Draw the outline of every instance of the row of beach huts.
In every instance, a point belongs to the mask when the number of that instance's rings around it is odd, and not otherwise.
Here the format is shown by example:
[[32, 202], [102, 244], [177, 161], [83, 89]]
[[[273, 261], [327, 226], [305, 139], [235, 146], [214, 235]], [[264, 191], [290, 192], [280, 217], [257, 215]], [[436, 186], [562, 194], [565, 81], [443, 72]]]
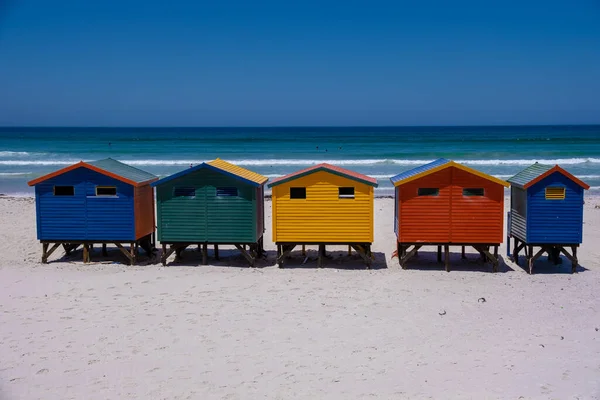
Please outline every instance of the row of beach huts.
[[[38, 240], [43, 244], [42, 262], [47, 262], [50, 255], [61, 246], [67, 254], [82, 246], [84, 262], [90, 262], [90, 250], [99, 244], [106, 255], [106, 244], [115, 244], [131, 263], [135, 263], [139, 247], [151, 256], [155, 253], [155, 238], [162, 244], [161, 262], [166, 265], [171, 254], [180, 259], [186, 247], [197, 246], [202, 252], [203, 263], [208, 263], [208, 245], [214, 246], [214, 258], [219, 258], [219, 245], [234, 245], [251, 265], [265, 254], [263, 243], [265, 224], [264, 188], [269, 178], [220, 159], [200, 164], [159, 180], [156, 176], [110, 158], [93, 162], [80, 162], [30, 181], [29, 185], [35, 187]], [[559, 166], [535, 164], [505, 181], [453, 161], [440, 159], [391, 177], [395, 189], [394, 228], [397, 239], [397, 256], [402, 267], [424, 246], [437, 246], [438, 261], [442, 263], [442, 253], [448, 271], [450, 246], [460, 247], [463, 258], [467, 246], [475, 249], [496, 271], [499, 263], [498, 248], [504, 237], [504, 188], [511, 186], [511, 201], [507, 230], [508, 250], [513, 239], [512, 258], [518, 263], [521, 251], [525, 255], [530, 274], [536, 259], [545, 254], [557, 264], [562, 253], [572, 262], [572, 272], [576, 272], [578, 247], [582, 241], [584, 192], [589, 186]], [[371, 248], [374, 238], [374, 188], [378, 186], [376, 179], [331, 164], [319, 164], [273, 180], [268, 185], [272, 190], [272, 237], [277, 246], [277, 263], [281, 268], [296, 246], [318, 246], [318, 266], [322, 265], [327, 245], [346, 245], [357, 252], [369, 267], [373, 259]]]

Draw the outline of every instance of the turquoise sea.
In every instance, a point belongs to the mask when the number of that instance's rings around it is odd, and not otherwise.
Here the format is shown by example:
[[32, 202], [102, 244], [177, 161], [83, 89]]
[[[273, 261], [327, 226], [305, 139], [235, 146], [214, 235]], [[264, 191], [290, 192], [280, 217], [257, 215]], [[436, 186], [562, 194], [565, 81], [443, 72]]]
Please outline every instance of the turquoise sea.
[[452, 159], [504, 179], [509, 177], [536, 161], [552, 164], [559, 164], [592, 186], [592, 191], [600, 194], [600, 125], [590, 126], [521, 126], [499, 127], [388, 127], [202, 128], [0, 128], [0, 193], [10, 195], [32, 195], [33, 191], [25, 184], [28, 180], [81, 160], [93, 160], [111, 157], [161, 176], [165, 176], [199, 163], [219, 157], [273, 178], [317, 163], [328, 162], [376, 177], [380, 185], [376, 193], [380, 195], [392, 194], [389, 177], [408, 169], [441, 157]]

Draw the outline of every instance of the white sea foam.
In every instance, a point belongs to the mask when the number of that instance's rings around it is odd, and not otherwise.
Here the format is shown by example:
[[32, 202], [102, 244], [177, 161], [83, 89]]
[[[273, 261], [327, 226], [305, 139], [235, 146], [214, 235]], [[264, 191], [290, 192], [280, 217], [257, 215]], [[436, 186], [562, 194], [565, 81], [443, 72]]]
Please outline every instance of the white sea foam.
[[0, 172], [0, 176], [25, 176], [30, 174], [30, 172]]
[[[230, 162], [242, 166], [310, 166], [325, 162], [331, 164], [341, 166], [349, 165], [358, 166], [373, 166], [382, 165], [417, 166], [431, 162], [432, 160], [377, 159], [356, 159], [334, 160], [294, 159], [243, 159], [241, 160], [227, 160]], [[479, 160], [455, 160], [466, 165], [489, 166], [528, 166], [535, 162], [546, 164], [574, 165], [585, 164], [600, 164], [600, 158], [565, 158], [561, 159], [509, 159], [505, 160], [499, 159]], [[120, 160], [124, 163], [135, 166], [182, 166], [197, 165], [207, 160], [177, 160], [155, 159], [144, 159], [142, 160]], [[73, 164], [81, 160], [12, 160], [0, 160], [0, 165], [13, 166], [56, 166]]]
[[[27, 156], [32, 154], [32, 153], [20, 151], [0, 151], [0, 157], [20, 156]], [[36, 153], [39, 154], [41, 153]]]

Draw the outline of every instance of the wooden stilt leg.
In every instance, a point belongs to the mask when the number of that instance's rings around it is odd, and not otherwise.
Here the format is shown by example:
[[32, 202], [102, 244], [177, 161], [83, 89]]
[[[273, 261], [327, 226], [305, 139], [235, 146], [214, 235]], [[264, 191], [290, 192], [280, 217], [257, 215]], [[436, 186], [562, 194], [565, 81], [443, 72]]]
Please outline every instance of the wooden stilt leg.
[[351, 256], [352, 254], [352, 249], [351, 245], [348, 245], [348, 256]]
[[[208, 252], [207, 243], [203, 243], [202, 250], [202, 261], [203, 265], [207, 265], [208, 263]], [[245, 245], [244, 248], [245, 250]]]
[[130, 265], [134, 265], [135, 264], [136, 256], [136, 243], [132, 242], [131, 244], [130, 242], [130, 256], [131, 254], [130, 261]]
[[323, 264], [323, 259], [325, 252], [325, 245], [320, 244], [319, 246], [318, 255], [318, 259], [317, 266], [318, 268], [322, 268]]
[[518, 242], [519, 242], [517, 238], [515, 238], [514, 241], [514, 245], [512, 257], [513, 261], [518, 265], [519, 261], [518, 257]]
[[162, 261], [163, 266], [166, 266], [167, 256], [167, 248], [166, 244], [163, 243], [162, 246], [161, 263]]
[[571, 273], [576, 273], [577, 271], [578, 260], [577, 257], [577, 246], [571, 246], [572, 252], [572, 257], [573, 257]]
[[494, 252], [493, 269], [492, 267], [493, 272], [497, 272], [498, 270], [499, 263], [498, 252], [498, 246], [494, 246]]
[[304, 258], [306, 255], [306, 245], [303, 244], [302, 246], [302, 250], [301, 253]]
[[84, 263], [88, 263], [89, 261], [89, 244], [85, 243], [84, 242], [83, 249], [83, 261]]
[[49, 244], [48, 243], [44, 243], [42, 244], [43, 250], [42, 259], [42, 263], [47, 263], [47, 257], [48, 259], [47, 252]]
[[462, 259], [466, 259], [466, 255], [465, 248], [467, 246], [461, 246], [461, 257]]
[[108, 244], [104, 243], [102, 245], [102, 254], [103, 256], [107, 256], [107, 245]]
[[438, 245], [437, 248], [437, 262], [440, 263], [442, 262], [442, 246]]
[[218, 244], [215, 244], [214, 247], [214, 251], [215, 259], [218, 261], [220, 261], [219, 253]]
[[447, 272], [450, 272], [450, 262], [449, 249], [449, 245], [445, 245], [444, 247], [445, 255], [445, 267]]
[[533, 255], [533, 246], [528, 246], [528, 255], [527, 260], [528, 262], [529, 274], [532, 274], [533, 272], [533, 266], [534, 262]]

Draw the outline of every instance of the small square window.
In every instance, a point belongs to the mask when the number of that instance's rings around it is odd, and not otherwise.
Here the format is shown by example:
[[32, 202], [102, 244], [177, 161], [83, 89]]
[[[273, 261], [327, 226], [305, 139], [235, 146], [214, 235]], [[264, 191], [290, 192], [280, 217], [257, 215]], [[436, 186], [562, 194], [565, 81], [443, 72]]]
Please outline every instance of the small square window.
[[74, 186], [54, 186], [54, 195], [57, 196], [74, 196]]
[[221, 197], [234, 197], [238, 196], [238, 189], [235, 187], [217, 187], [216, 190], [216, 196]]
[[545, 198], [548, 200], [564, 200], [565, 198], [565, 188], [563, 187], [547, 187], [545, 190]]
[[174, 196], [177, 197], [195, 197], [195, 188], [191, 187], [175, 187], [174, 190]]
[[339, 197], [341, 199], [351, 199], [355, 198], [355, 188], [353, 187], [340, 187], [339, 189], [338, 187]]
[[484, 189], [482, 188], [463, 188], [463, 196], [484, 196]]
[[117, 195], [117, 191], [116, 187], [101, 186], [97, 186], [96, 189], [96, 196], [115, 196]]
[[304, 187], [291, 187], [290, 190], [290, 198], [293, 199], [306, 199], [306, 188]]
[[439, 188], [418, 188], [418, 196], [439, 196]]

